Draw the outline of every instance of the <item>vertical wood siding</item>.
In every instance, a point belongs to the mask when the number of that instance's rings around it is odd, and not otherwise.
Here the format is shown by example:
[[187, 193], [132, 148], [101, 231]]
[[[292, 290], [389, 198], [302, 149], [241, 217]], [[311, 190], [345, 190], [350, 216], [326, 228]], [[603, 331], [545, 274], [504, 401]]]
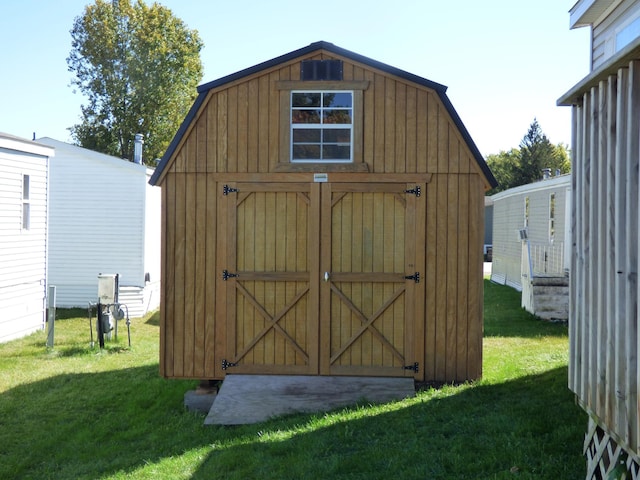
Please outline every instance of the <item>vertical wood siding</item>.
[[[370, 80], [370, 86], [364, 91], [362, 136], [363, 157], [371, 173], [445, 173], [472, 172], [482, 175], [476, 162], [442, 103], [434, 92], [404, 80], [356, 66], [351, 67], [345, 62], [345, 80]], [[281, 129], [289, 126], [280, 126], [279, 97], [275, 82], [299, 78], [299, 67], [297, 63], [263, 73], [255, 77], [227, 85], [211, 91], [175, 159], [171, 167], [171, 172], [218, 173], [232, 172], [243, 173], [266, 173], [274, 170], [280, 160], [278, 143]]]
[[572, 235], [575, 251], [571, 265], [569, 386], [576, 394], [581, 405], [598, 419], [619, 442], [637, 455], [639, 451], [638, 356], [639, 338], [637, 325], [638, 311], [638, 174], [640, 146], [640, 61], [631, 61], [628, 66], [620, 69], [585, 92], [581, 102], [573, 107], [573, 148], [574, 153]]
[[[221, 361], [230, 355], [227, 346], [230, 341], [224, 319], [240, 304], [229, 304], [227, 290], [232, 282], [222, 282], [221, 275], [232, 255], [228, 233], [230, 225], [227, 197], [222, 194], [223, 185], [239, 181], [313, 182], [313, 174], [291, 173], [274, 173], [280, 161], [282, 126], [278, 82], [299, 79], [298, 59], [212, 89], [183, 138], [162, 181], [163, 199], [161, 373], [168, 377], [205, 378], [224, 378]], [[434, 91], [375, 69], [344, 60], [344, 80], [369, 81], [362, 100], [362, 159], [369, 167], [368, 182], [389, 182], [403, 174], [401, 182], [409, 182], [407, 175], [432, 175], [423, 192], [424, 206], [412, 225], [422, 239], [414, 254], [416, 267], [421, 265], [424, 293], [409, 308], [416, 317], [413, 350], [419, 358], [420, 370], [415, 379], [426, 381], [462, 381], [480, 377], [482, 360], [482, 255], [485, 178], [442, 101]], [[328, 174], [344, 182], [361, 182], [359, 174]], [[329, 58], [325, 53], [308, 58]], [[327, 241], [320, 232], [318, 242]], [[319, 251], [319, 245], [314, 244], [311, 251]], [[366, 362], [358, 356], [356, 363]]]

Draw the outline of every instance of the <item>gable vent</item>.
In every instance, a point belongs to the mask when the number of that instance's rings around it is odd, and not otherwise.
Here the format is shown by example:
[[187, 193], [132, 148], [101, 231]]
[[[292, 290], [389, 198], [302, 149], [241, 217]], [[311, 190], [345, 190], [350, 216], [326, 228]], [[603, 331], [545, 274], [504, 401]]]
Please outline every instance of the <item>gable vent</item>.
[[343, 80], [343, 66], [341, 60], [305, 60], [301, 62], [301, 80], [304, 81], [327, 80]]

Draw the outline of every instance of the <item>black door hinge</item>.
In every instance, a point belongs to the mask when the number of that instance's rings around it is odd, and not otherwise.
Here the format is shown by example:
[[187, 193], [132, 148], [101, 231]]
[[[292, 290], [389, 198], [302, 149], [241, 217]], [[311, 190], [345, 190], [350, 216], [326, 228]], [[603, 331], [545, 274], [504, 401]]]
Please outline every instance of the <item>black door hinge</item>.
[[222, 368], [223, 370], [227, 370], [228, 368], [237, 366], [238, 365], [237, 361], [236, 363], [229, 362], [225, 359], [223, 359], [222, 362]]
[[230, 193], [237, 193], [239, 189], [230, 187], [229, 186], [225, 184], [223, 187], [223, 195], [227, 195]]
[[408, 280], [414, 280], [415, 283], [419, 283], [420, 281], [420, 274], [419, 272], [415, 272], [414, 275], [407, 276], [403, 277]]
[[420, 363], [416, 362], [411, 365], [404, 366], [403, 369], [406, 370], [411, 370], [415, 373], [419, 373], [419, 364]]
[[227, 281], [230, 278], [234, 278], [240, 276], [237, 274], [229, 273], [228, 270], [223, 270], [222, 275], [222, 277], [223, 281]]
[[421, 187], [419, 186], [414, 187], [416, 188], [405, 190], [405, 193], [409, 194], [413, 194], [417, 197], [420, 197], [421, 195]]

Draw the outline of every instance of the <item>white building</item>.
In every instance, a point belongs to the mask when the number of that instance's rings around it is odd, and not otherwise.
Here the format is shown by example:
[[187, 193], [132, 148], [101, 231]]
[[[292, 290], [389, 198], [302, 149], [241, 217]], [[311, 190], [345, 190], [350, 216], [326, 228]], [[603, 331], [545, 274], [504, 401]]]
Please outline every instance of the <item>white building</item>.
[[493, 231], [493, 260], [491, 280], [497, 283], [506, 284], [518, 290], [522, 290], [523, 275], [527, 275], [528, 266], [523, 270], [522, 260], [523, 248], [530, 247], [533, 264], [536, 273], [563, 273], [569, 266], [570, 259], [568, 252], [570, 245], [570, 199], [571, 175], [562, 175], [556, 177], [509, 189], [491, 196], [494, 210]]
[[50, 167], [49, 272], [49, 284], [56, 286], [56, 306], [61, 307], [85, 306], [98, 301], [98, 274], [119, 274], [119, 302], [127, 305], [131, 317], [141, 316], [159, 306], [160, 256], [160, 189], [147, 184], [152, 170], [141, 164], [131, 162], [45, 137], [37, 141], [56, 148], [56, 156]]
[[560, 175], [504, 191], [492, 196], [493, 206], [493, 254], [491, 280], [497, 283], [506, 284], [522, 292], [522, 307], [543, 318], [567, 320], [568, 314], [568, 274], [571, 255], [570, 227], [571, 189], [571, 175]]
[[48, 171], [50, 159], [54, 156], [54, 149], [45, 145], [0, 133], [0, 342], [20, 337], [44, 328], [46, 311], [47, 251], [47, 231]]

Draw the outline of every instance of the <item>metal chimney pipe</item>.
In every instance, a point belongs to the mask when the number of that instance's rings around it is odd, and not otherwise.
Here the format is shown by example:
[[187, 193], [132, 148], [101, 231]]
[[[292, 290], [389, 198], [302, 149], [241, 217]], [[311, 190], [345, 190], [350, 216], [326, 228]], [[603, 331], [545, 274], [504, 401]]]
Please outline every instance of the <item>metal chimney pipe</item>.
[[138, 164], [142, 164], [142, 147], [144, 142], [143, 139], [143, 135], [139, 133], [135, 135], [134, 142], [134, 157], [133, 159], [134, 163]]

